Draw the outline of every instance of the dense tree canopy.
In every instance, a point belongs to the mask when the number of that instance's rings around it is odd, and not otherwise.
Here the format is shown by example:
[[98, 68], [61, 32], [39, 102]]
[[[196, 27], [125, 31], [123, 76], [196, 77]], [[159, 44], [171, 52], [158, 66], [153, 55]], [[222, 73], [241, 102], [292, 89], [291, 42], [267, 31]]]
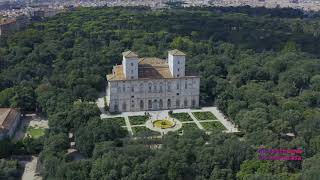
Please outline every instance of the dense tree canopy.
[[[44, 22], [36, 23], [24, 31], [15, 34], [1, 41], [0, 48], [1, 71], [0, 76], [0, 106], [20, 107], [24, 111], [38, 111], [48, 115], [50, 128], [44, 139], [44, 148], [40, 155], [41, 173], [47, 179], [222, 179], [295, 179], [306, 176], [318, 177], [317, 166], [311, 166], [319, 162], [320, 122], [320, 59], [320, 42], [319, 19], [306, 17], [298, 11], [290, 10], [259, 10], [244, 8], [201, 9], [197, 8], [152, 11], [146, 8], [81, 8], [73, 12], [60, 14]], [[208, 135], [198, 131], [186, 133], [181, 137], [174, 134], [168, 135], [160, 142], [153, 142], [163, 145], [158, 149], [153, 147], [147, 139], [142, 142], [129, 140], [120, 125], [100, 120], [99, 111], [93, 102], [105, 88], [106, 82], [105, 75], [111, 71], [113, 65], [121, 63], [121, 52], [130, 48], [141, 56], [167, 57], [166, 51], [175, 47], [187, 53], [187, 70], [199, 72], [201, 76], [201, 104], [206, 105], [216, 105], [230, 120], [234, 121], [245, 134], [241, 141], [235, 135], [216, 134]], [[258, 147], [290, 149], [303, 148], [305, 162], [265, 162], [258, 160], [256, 151]], [[68, 132], [74, 132], [77, 147], [86, 159], [72, 162], [68, 157], [67, 152], [69, 145]], [[289, 137], [286, 133], [293, 133], [294, 137]]]

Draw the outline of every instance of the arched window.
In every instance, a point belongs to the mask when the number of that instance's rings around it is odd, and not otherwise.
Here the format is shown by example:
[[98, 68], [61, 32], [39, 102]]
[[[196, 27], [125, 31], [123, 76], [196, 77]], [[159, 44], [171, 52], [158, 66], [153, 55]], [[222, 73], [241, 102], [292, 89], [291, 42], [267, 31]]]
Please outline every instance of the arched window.
[[155, 83], [154, 86], [153, 92], [156, 93], [157, 91], [157, 85]]
[[163, 91], [163, 83], [161, 82], [159, 86], [159, 92], [162, 93]]
[[168, 82], [167, 86], [168, 92], [171, 92], [171, 82]]
[[135, 103], [133, 99], [131, 102], [131, 107], [134, 108], [135, 107]]
[[126, 107], [127, 107], [125, 102], [123, 102], [122, 106], [122, 110], [125, 111], [126, 111]]
[[152, 91], [152, 84], [150, 82], [148, 85], [148, 92], [151, 93]]
[[177, 89], [178, 91], [180, 87], [179, 86], [179, 82], [177, 82]]
[[171, 106], [171, 99], [168, 99], [167, 103], [167, 107], [170, 108]]
[[160, 99], [159, 104], [159, 108], [162, 109], [163, 107], [163, 101], [164, 100]]
[[148, 100], [148, 109], [152, 109], [152, 101], [150, 100]]
[[125, 85], [123, 85], [122, 90], [124, 92], [125, 92], [125, 88], [126, 90]]
[[134, 92], [134, 86], [132, 84], [131, 88], [131, 92]]
[[143, 83], [140, 83], [139, 89], [140, 93], [143, 93], [144, 90]]
[[176, 101], [176, 107], [180, 107], [180, 100], [178, 98]]
[[192, 107], [194, 107], [196, 103], [194, 98], [193, 100], [192, 98]]
[[188, 105], [188, 101], [186, 97], [184, 100], [184, 106], [187, 107]]
[[114, 103], [114, 111], [117, 112], [119, 111], [119, 105], [117, 104], [119, 104], [118, 100], [115, 100]]
[[185, 80], [185, 89], [187, 89], [187, 80]]
[[143, 110], [144, 108], [144, 104], [143, 100], [140, 100], [140, 110]]

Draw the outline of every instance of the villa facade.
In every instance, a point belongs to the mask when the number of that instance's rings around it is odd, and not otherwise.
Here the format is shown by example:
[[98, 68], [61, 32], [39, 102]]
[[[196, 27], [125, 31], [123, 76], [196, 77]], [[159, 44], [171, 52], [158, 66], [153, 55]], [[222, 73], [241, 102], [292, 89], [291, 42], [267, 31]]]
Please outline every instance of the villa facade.
[[178, 50], [173, 50], [168, 52], [168, 59], [150, 58], [139, 58], [138, 55], [131, 51], [122, 52], [123, 58], [122, 65], [117, 65], [113, 67], [112, 74], [107, 75], [108, 84], [106, 90], [106, 104], [110, 112], [142, 111], [168, 109], [189, 108], [198, 107], [199, 105], [200, 77], [185, 71], [185, 67], [186, 55], [182, 52]]

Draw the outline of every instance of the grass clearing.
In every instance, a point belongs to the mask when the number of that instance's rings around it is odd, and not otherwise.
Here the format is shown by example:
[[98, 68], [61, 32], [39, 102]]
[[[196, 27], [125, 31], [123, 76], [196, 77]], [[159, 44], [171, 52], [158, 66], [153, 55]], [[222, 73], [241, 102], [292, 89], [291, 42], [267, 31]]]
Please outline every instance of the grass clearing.
[[206, 112], [192, 112], [193, 115], [199, 120], [215, 120], [217, 119], [214, 114], [208, 111], [204, 111]]
[[171, 117], [183, 122], [188, 121], [193, 121], [193, 120], [188, 113], [173, 113], [171, 116]]
[[44, 135], [45, 134], [45, 130], [46, 129], [42, 128], [28, 127], [27, 130], [26, 134], [31, 136], [31, 137], [36, 139]]
[[141, 125], [145, 124], [145, 123], [149, 118], [149, 117], [144, 115], [142, 116], [129, 116], [130, 124], [133, 125]]

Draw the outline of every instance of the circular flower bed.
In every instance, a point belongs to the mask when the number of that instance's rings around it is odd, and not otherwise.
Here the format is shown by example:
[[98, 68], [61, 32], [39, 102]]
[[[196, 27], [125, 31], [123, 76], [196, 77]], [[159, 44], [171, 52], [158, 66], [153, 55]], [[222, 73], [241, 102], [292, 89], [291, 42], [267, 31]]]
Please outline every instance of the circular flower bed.
[[162, 129], [165, 129], [173, 127], [175, 124], [174, 122], [166, 119], [162, 120], [155, 120], [153, 123], [154, 126]]

